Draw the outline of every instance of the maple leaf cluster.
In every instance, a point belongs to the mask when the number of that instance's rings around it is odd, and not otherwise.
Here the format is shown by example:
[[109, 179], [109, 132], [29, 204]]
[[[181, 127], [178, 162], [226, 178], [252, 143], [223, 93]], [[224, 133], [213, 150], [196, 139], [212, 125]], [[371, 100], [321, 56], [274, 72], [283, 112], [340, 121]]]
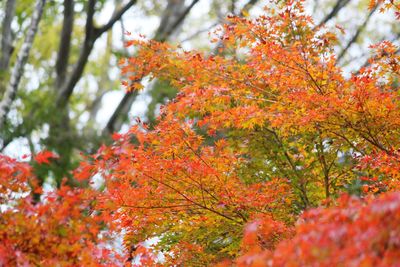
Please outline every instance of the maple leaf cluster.
[[[118, 255], [111, 250], [106, 248], [107, 240], [107, 234], [101, 237], [100, 233], [107, 225], [106, 217], [102, 216], [94, 209], [96, 196], [98, 192], [88, 189], [71, 188], [65, 184], [57, 190], [45, 193], [38, 184], [38, 180], [33, 174], [31, 166], [26, 163], [22, 163], [0, 154], [0, 202], [1, 206], [0, 229], [0, 266], [115, 266], [118, 262]], [[36, 194], [40, 194], [41, 201], [37, 201], [32, 197]], [[44, 159], [37, 157], [41, 162], [47, 162], [47, 156], [43, 155]]]
[[[251, 246], [251, 250], [239, 258], [236, 262], [238, 266], [397, 266], [400, 261], [400, 234], [398, 225], [400, 218], [400, 194], [396, 192], [382, 195], [375, 199], [371, 197], [363, 199], [346, 196], [339, 198], [336, 206], [329, 208], [318, 208], [307, 211], [301, 218], [296, 227], [296, 234], [291, 238], [282, 242], [273, 250], [261, 249], [256, 245]], [[250, 241], [244, 239], [247, 245], [252, 244], [258, 238], [266, 232], [262, 227], [246, 228], [246, 236], [250, 236]], [[267, 230], [275, 227], [274, 223], [264, 221], [268, 226]]]
[[[139, 121], [125, 134], [113, 134], [114, 144], [100, 147], [97, 153], [82, 161], [72, 175], [82, 188], [71, 188], [65, 184], [49, 193], [43, 193], [29, 166], [1, 155], [0, 162], [0, 191], [2, 204], [6, 207], [0, 220], [0, 264], [73, 265], [130, 265], [134, 262], [147, 266], [322, 266], [333, 265], [358, 266], [398, 266], [400, 241], [399, 225], [400, 133], [399, 56], [395, 45], [387, 41], [371, 46], [373, 53], [368, 65], [349, 78], [344, 77], [334, 54], [335, 34], [314, 25], [312, 19], [304, 13], [301, 2], [291, 1], [278, 4], [255, 19], [230, 17], [228, 23], [215, 32], [215, 40], [221, 48], [216, 55], [208, 55], [145, 39], [131, 40], [125, 45], [137, 47], [135, 57], [120, 60], [122, 72], [128, 79], [122, 83], [130, 90], [140, 90], [142, 78], [158, 79], [179, 90], [177, 97], [162, 108], [157, 123], [149, 126]], [[117, 229], [122, 236], [126, 254], [120, 258], [113, 251], [106, 249], [107, 233]], [[59, 157], [45, 150], [34, 158], [39, 164], [50, 164]], [[95, 175], [105, 181], [101, 191], [86, 187]], [[31, 196], [36, 194], [40, 196], [40, 202]], [[149, 240], [156, 240], [153, 245], [148, 245]]]

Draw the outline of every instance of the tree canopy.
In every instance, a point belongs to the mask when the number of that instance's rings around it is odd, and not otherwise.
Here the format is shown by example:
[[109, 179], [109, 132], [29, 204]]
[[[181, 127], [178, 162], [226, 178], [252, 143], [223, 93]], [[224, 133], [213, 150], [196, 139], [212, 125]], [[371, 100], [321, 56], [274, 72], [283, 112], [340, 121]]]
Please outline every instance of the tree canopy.
[[[161, 32], [153, 38], [126, 36], [125, 48], [135, 52], [119, 59], [123, 85], [126, 89], [126, 96], [130, 96], [152, 84], [170, 89], [163, 97], [172, 98], [160, 107], [159, 115], [153, 114], [153, 121], [138, 119], [126, 132], [116, 132], [91, 155], [82, 154], [76, 168], [49, 189], [45, 181], [56, 174], [54, 166], [62, 165], [64, 154], [44, 150], [33, 155], [31, 164], [21, 162], [4, 155], [0, 156], [0, 198], [1, 202], [0, 235], [0, 263], [4, 265], [121, 266], [397, 266], [400, 261], [399, 207], [400, 147], [400, 106], [399, 83], [400, 59], [397, 46], [387, 39], [371, 45], [368, 61], [357, 71], [347, 76], [340, 63], [344, 54], [336, 49], [341, 42], [342, 26], [329, 28], [325, 25], [333, 14], [318, 23], [308, 14], [303, 1], [276, 1], [265, 7], [262, 14], [255, 17], [249, 15], [245, 5], [238, 14], [230, 14], [223, 25], [210, 32], [210, 39], [216, 45], [212, 52], [185, 48], [180, 44], [167, 43]], [[389, 15], [398, 23], [400, 4], [393, 1], [371, 1], [367, 14], [379, 11]], [[86, 25], [86, 40], [94, 37], [103, 26]], [[346, 4], [339, 0], [337, 9]], [[68, 103], [55, 102], [62, 107]]]

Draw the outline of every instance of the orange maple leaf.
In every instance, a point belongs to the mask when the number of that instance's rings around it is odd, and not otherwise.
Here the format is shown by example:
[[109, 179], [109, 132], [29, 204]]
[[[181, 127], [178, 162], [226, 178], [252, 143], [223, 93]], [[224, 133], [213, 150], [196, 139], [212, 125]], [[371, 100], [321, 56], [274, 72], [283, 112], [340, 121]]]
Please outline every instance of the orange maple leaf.
[[56, 159], [60, 157], [59, 156], [50, 151], [46, 150], [43, 150], [36, 154], [36, 156], [34, 158], [37, 163], [41, 164], [45, 163], [46, 164], [50, 164], [50, 160], [48, 160], [52, 158]]

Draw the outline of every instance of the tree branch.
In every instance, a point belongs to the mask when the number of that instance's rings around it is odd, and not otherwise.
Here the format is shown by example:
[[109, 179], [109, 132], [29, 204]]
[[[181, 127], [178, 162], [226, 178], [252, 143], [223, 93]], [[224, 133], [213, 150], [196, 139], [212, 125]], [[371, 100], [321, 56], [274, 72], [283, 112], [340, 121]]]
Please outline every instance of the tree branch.
[[104, 25], [102, 27], [98, 28], [95, 29], [96, 34], [96, 38], [97, 38], [102, 34], [112, 28], [115, 23], [119, 20], [120, 20], [124, 13], [128, 10], [134, 5], [136, 4], [137, 0], [130, 0], [128, 3], [119, 10], [115, 12], [108, 22]]
[[[161, 22], [159, 27], [154, 38], [156, 41], [163, 42], [167, 40], [177, 28], [184, 20], [187, 16], [191, 10], [199, 1], [200, 0], [193, 0], [189, 6], [180, 14], [169, 28], [165, 28], [166, 25], [162, 22]], [[169, 10], [168, 6], [164, 13], [169, 14]]]
[[240, 11], [239, 17], [240, 16], [244, 16], [246, 12], [247, 12], [260, 0], [249, 0], [243, 7]]
[[336, 16], [339, 11], [347, 5], [350, 1], [351, 0], [338, 0], [335, 5], [332, 9], [330, 13], [327, 14], [324, 18], [318, 25], [318, 27], [322, 25], [327, 23], [330, 20]]
[[339, 62], [347, 52], [350, 47], [356, 42], [358, 38], [361, 33], [366, 27], [370, 19], [374, 13], [377, 9], [378, 6], [376, 5], [370, 12], [364, 21], [363, 24], [358, 27], [356, 32], [353, 36], [351, 40], [347, 43], [346, 47], [341, 51], [337, 58], [337, 62]]

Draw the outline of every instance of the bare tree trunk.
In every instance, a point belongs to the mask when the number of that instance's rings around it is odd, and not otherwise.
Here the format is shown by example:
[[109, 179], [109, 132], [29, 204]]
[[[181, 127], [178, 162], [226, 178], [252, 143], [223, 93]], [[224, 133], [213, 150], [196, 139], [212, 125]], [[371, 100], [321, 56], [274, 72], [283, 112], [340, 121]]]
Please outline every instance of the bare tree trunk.
[[57, 186], [61, 185], [62, 176], [70, 178], [69, 182], [73, 184], [73, 180], [68, 171], [72, 166], [71, 159], [78, 134], [72, 126], [71, 128], [69, 106], [70, 99], [77, 85], [83, 74], [96, 41], [105, 33], [112, 28], [115, 23], [138, 1], [136, 0], [125, 0], [124, 4], [119, 6], [120, 8], [114, 12], [108, 22], [103, 25], [96, 26], [94, 20], [96, 9], [97, 0], [91, 0], [83, 1], [86, 5], [86, 13], [85, 36], [81, 46], [80, 53], [75, 64], [70, 66], [68, 64], [70, 51], [74, 12], [73, 8], [74, 0], [64, 0], [64, 19], [63, 26], [58, 54], [56, 61], [55, 103], [57, 114], [48, 120], [50, 127], [49, 135], [43, 143], [50, 147], [62, 156], [55, 166], [55, 179]]
[[[168, 37], [168, 32], [173, 26], [173, 25], [181, 15], [184, 11], [185, 7], [184, 2], [186, 1], [182, 0], [169, 0], [167, 6], [164, 11], [161, 18], [159, 26], [155, 34], [154, 40], [163, 40], [170, 37], [169, 35]], [[176, 32], [176, 29], [173, 31]]]
[[32, 16], [32, 20], [25, 39], [21, 49], [18, 54], [16, 62], [12, 71], [9, 83], [4, 94], [3, 98], [0, 103], [0, 129], [3, 127], [6, 117], [10, 109], [11, 105], [15, 98], [18, 88], [20, 81], [24, 71], [24, 67], [28, 59], [30, 50], [32, 46], [34, 38], [38, 29], [38, 25], [42, 15], [46, 0], [37, 0], [34, 11]]
[[93, 48], [95, 41], [104, 33], [111, 29], [114, 24], [119, 20], [120, 20], [124, 13], [135, 4], [136, 4], [137, 0], [131, 0], [126, 4], [117, 12], [113, 15], [107, 23], [101, 27], [95, 27], [93, 24], [93, 16], [94, 18], [96, 0], [89, 0], [87, 10], [87, 17], [85, 29], [86, 33], [85, 38], [80, 55], [78, 61], [74, 67], [71, 74], [69, 78], [62, 87], [59, 94], [57, 98], [57, 104], [62, 107], [66, 106], [73, 91], [76, 85], [80, 79], [84, 71], [86, 65], [88, 61], [89, 56]]
[[78, 60], [73, 70], [71, 75], [59, 92], [60, 92], [58, 96], [57, 103], [59, 106], [64, 107], [68, 102], [69, 98], [72, 93], [75, 86], [79, 80], [82, 75], [90, 54], [94, 45], [95, 37], [93, 21], [93, 16], [94, 18], [96, 0], [89, 0], [87, 4], [87, 15], [85, 27], [85, 37]]
[[71, 43], [71, 38], [73, 30], [74, 16], [74, 0], [64, 0], [63, 7], [64, 5], [63, 16], [64, 16], [63, 21], [63, 25], [61, 35], [56, 64], [56, 75], [57, 73], [56, 82], [56, 86], [57, 90], [60, 89], [66, 78], [70, 51]]

